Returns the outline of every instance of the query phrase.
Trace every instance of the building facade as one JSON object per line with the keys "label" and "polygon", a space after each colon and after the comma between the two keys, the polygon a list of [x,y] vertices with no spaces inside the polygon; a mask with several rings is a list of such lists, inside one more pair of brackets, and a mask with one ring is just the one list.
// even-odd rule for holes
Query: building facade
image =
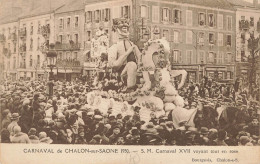
{"label": "building facade", "polygon": [[[251,51],[248,40],[249,40],[251,34],[253,34],[255,38],[256,38],[260,37],[260,3],[256,0],[254,0],[254,4],[246,3],[243,5],[236,3],[232,3],[232,4],[236,10],[236,69],[237,77],[241,77],[244,82],[248,81],[250,74],[251,69],[250,57],[252,56]],[[259,56],[260,52],[259,52],[253,56],[256,56],[255,60],[257,67],[255,68],[259,78],[260,77],[259,62]]]}
{"label": "building facade", "polygon": [[84,41],[84,19],[85,21],[84,12],[84,1],[81,0],[77,1],[73,1],[67,4],[59,9],[55,12],[55,49],[57,53],[57,79],[65,79],[69,81],[76,78],[80,77],[82,73],[82,67],[84,63],[83,61]]}
{"label": "building facade", "polygon": [[0,72],[0,78],[2,79],[6,78],[7,79],[16,80],[18,75],[17,72],[18,65],[19,61],[18,50],[18,21],[13,22],[7,23],[0,25],[0,31],[1,29],[0,36],[0,65],[1,63]]}
{"label": "building facade", "polygon": [[170,61],[172,65],[172,69],[185,69],[188,73],[188,81],[198,82],[205,75],[221,81],[233,80],[235,75],[235,40],[235,11],[229,8],[228,3],[221,3],[210,1],[202,4],[202,2],[181,3],[175,0],[171,1],[163,0],[158,1],[154,0],[144,0],[135,2],[134,6],[136,6],[135,35],[137,44],[141,47],[148,39],[166,38],[170,43],[171,50]]}
{"label": "building facade", "polygon": [[131,0],[114,0],[110,1],[103,1],[92,3],[86,4],[85,9],[84,38],[84,46],[85,54],[84,52],[85,57],[84,68],[84,75],[89,78],[92,74],[95,67],[95,64],[91,56],[91,41],[95,36],[97,31],[101,28],[103,29],[108,36],[109,40],[109,48],[112,44],[117,42],[117,37],[116,33],[112,31],[113,19],[118,18],[125,18],[130,19],[131,24],[130,31],[130,37],[132,41],[134,36],[133,34],[132,17],[132,12],[133,8]]}
{"label": "building facade", "polygon": [[49,70],[46,65],[46,51],[48,47],[49,43],[54,43],[54,14],[50,13],[32,17],[29,16],[21,17],[19,23],[19,31],[18,35],[19,47],[19,53],[18,64],[19,68],[17,70],[19,75],[18,78],[21,79],[29,79],[42,80]]}

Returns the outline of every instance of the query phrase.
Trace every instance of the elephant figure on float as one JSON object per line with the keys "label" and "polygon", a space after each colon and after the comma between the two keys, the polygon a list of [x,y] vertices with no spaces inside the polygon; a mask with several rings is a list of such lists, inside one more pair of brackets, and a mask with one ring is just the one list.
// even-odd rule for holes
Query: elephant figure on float
{"label": "elephant figure on float", "polygon": [[169,42],[167,40],[163,39],[158,39],[156,40],[150,40],[146,43],[145,44],[144,49],[141,56],[141,61],[139,69],[143,74],[144,84],[142,88],[142,90],[150,90],[152,86],[152,81],[151,77],[154,76],[155,80],[155,81],[160,82],[159,83],[161,87],[165,87],[171,85],[173,85],[173,78],[174,78],[180,75],[182,76],[180,83],[175,87],[174,85],[174,88],[180,89],[185,83],[186,78],[188,73],[184,70],[173,70],[171,69],[171,65],[169,60],[170,50]]}

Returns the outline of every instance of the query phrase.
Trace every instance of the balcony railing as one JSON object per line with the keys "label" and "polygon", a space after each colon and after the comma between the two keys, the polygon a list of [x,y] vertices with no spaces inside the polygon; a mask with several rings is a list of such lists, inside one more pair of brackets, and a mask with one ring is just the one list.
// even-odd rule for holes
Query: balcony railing
{"label": "balcony railing", "polygon": [[45,25],[41,27],[41,32],[42,36],[47,37],[49,36],[50,32],[50,28],[49,24]]}
{"label": "balcony railing", "polygon": [[21,29],[19,31],[19,35],[21,38],[26,37],[26,28]]}
{"label": "balcony railing", "polygon": [[0,42],[4,42],[6,39],[5,35],[4,34],[0,34]]}
{"label": "balcony railing", "polygon": [[25,52],[26,50],[26,45],[24,44],[20,46],[19,49],[21,52]]}
{"label": "balcony railing", "polygon": [[66,59],[57,59],[56,66],[59,67],[79,67],[80,65],[80,61],[76,60]]}
{"label": "balcony railing", "polygon": [[241,30],[246,29],[244,30],[249,29],[249,26],[250,24],[248,20],[242,20],[240,21],[239,22],[239,29]]}
{"label": "balcony railing", "polygon": [[80,43],[69,43],[65,44],[57,43],[55,45],[55,49],[58,50],[62,50],[66,51],[67,49],[67,51],[80,50]]}

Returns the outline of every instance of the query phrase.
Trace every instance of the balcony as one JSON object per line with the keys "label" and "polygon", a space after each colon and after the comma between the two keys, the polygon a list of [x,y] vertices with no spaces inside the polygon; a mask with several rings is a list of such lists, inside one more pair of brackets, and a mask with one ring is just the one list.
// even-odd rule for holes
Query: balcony
{"label": "balcony", "polygon": [[47,37],[49,37],[50,33],[50,27],[48,23],[47,25],[41,26],[41,31],[40,29],[42,36]]}
{"label": "balcony", "polygon": [[26,44],[22,44],[19,48],[20,52],[25,52],[26,50]]}
{"label": "balcony", "polygon": [[10,33],[10,39],[13,41],[17,41],[17,37],[16,33],[12,33],[11,35]]}
{"label": "balcony", "polygon": [[98,65],[97,64],[94,59],[89,58],[89,59],[84,62],[84,67],[90,68],[94,68]]}
{"label": "balcony", "polygon": [[20,67],[19,68],[27,69],[26,68],[26,64],[24,63],[20,63]]}
{"label": "balcony", "polygon": [[19,30],[19,34],[20,38],[22,38],[26,37],[26,28],[23,28]]}
{"label": "balcony", "polygon": [[59,67],[63,68],[66,67],[80,67],[80,61],[73,59],[75,60],[69,59],[57,59],[56,66]]}
{"label": "balcony", "polygon": [[8,59],[11,55],[11,51],[7,48],[3,48],[3,53]]}
{"label": "balcony", "polygon": [[0,42],[5,42],[6,38],[4,34],[0,34]]}
{"label": "balcony", "polygon": [[249,29],[250,25],[249,21],[245,20],[241,20],[240,22],[239,20],[239,29],[241,30],[245,30]]}
{"label": "balcony", "polygon": [[80,50],[80,43],[65,43],[63,44],[59,42],[56,42],[55,46],[55,50],[68,51]]}

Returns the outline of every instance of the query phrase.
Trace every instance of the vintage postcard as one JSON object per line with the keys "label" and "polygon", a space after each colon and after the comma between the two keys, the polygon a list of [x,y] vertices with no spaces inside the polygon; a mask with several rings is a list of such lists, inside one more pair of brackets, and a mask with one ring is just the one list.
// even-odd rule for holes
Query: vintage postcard
{"label": "vintage postcard", "polygon": [[192,163],[259,164],[260,160],[260,36],[260,0],[0,0],[0,107],[1,121],[0,164],[32,164],[36,163],[61,164],[70,163],[117,164],[160,164],[169,163],[188,164]]}

